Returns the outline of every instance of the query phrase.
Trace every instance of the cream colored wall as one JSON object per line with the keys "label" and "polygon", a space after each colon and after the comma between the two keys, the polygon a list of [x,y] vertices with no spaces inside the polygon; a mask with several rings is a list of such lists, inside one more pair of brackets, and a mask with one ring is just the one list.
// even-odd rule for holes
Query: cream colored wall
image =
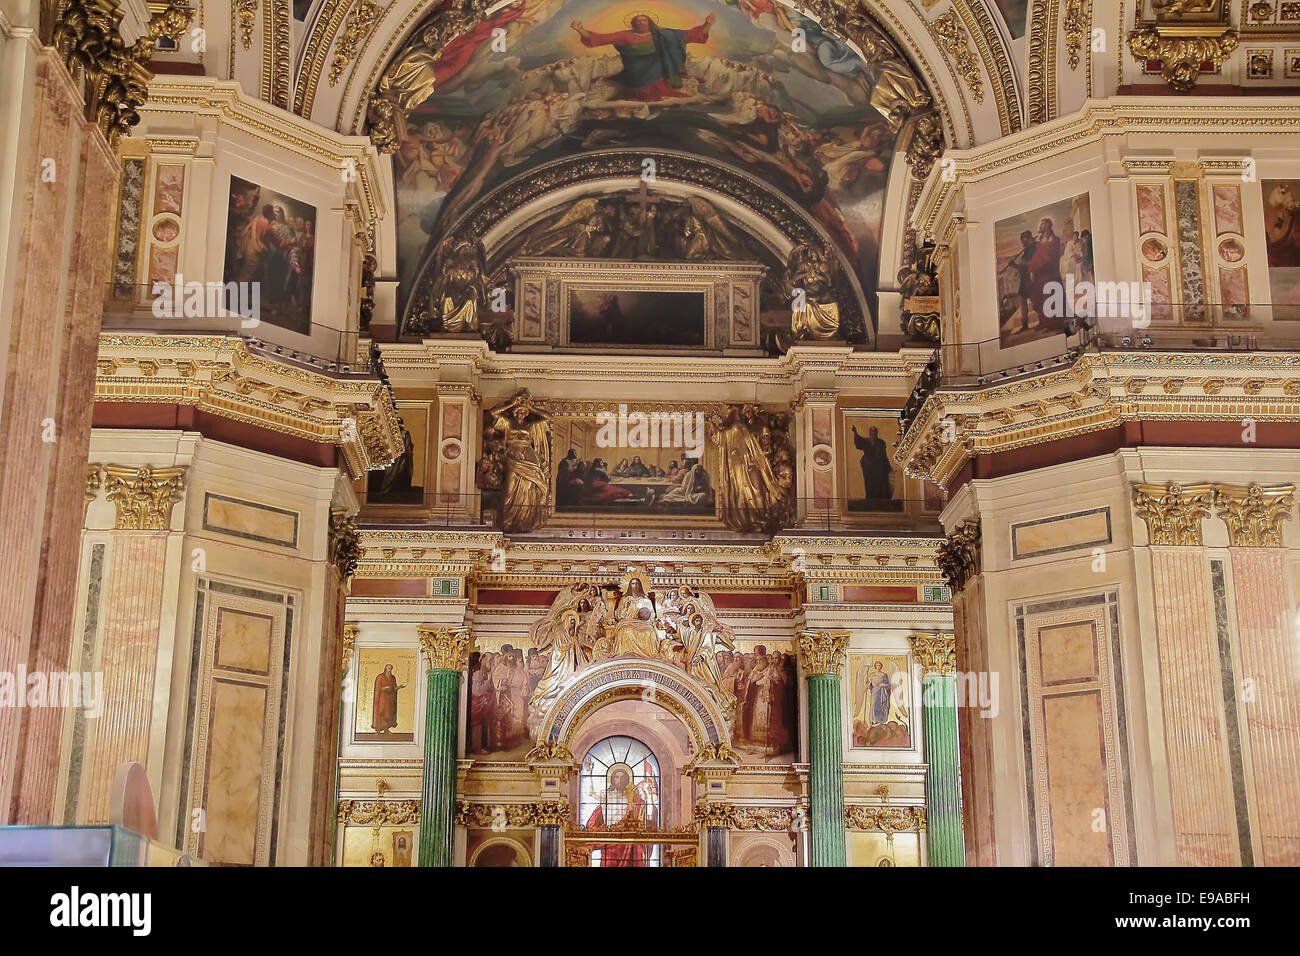
{"label": "cream colored wall", "polygon": [[[992,783],[998,865],[1027,865],[1032,862],[1025,741],[1028,731],[1021,718],[1021,665],[1013,616],[1018,606],[1115,591],[1118,595],[1123,677],[1122,693],[1125,709],[1134,842],[1131,859],[1140,866],[1174,864],[1170,781],[1166,755],[1151,562],[1146,525],[1131,505],[1133,482],[1212,482],[1271,485],[1300,482],[1300,452],[1251,448],[1229,449],[1140,448],[997,479],[973,481],[959,489],[942,516],[946,529],[978,514],[980,521],[990,669],[999,673],[999,716],[992,722],[993,763],[1001,772]],[[1011,525],[1094,508],[1110,508],[1113,542],[1096,548],[1086,546],[1056,554],[1017,559],[1012,556]],[[1227,534],[1223,521],[1209,517],[1203,522],[1205,545],[1211,556],[1226,556]],[[1283,541],[1292,567],[1300,557],[1300,527],[1293,521],[1283,523]],[[1229,600],[1229,617],[1235,619],[1235,608]]]}
{"label": "cream colored wall", "polygon": [[[308,861],[322,634],[335,607],[329,588],[328,542],[330,506],[355,507],[337,469],[299,464],[179,431],[96,429],[92,435],[91,462],[107,465],[186,468],[184,498],[172,510],[167,542],[163,598],[157,613],[157,654],[154,663],[154,703],[147,729],[149,744],[145,765],[157,802],[160,839],[175,840],[179,825],[192,819],[194,779],[182,794],[182,780],[193,765],[198,746],[187,735],[191,693],[191,660],[194,649],[197,585],[208,581],[209,603],[220,600],[211,589],[213,584],[248,589],[293,600],[293,611],[287,692],[281,700],[278,684],[284,666],[271,663],[272,705],[285,711],[278,805],[271,808],[278,818],[275,863],[300,865]],[[297,513],[297,544],[278,545],[204,527],[204,498],[209,493]],[[84,537],[83,574],[74,633],[74,653],[86,620],[85,556],[95,544],[105,544],[109,569],[124,536],[149,533],[113,530],[114,507],[101,492],[88,508]],[[62,819],[70,747],[65,730],[57,818]],[[274,788],[276,768],[254,752],[265,787]],[[258,862],[270,859],[269,830],[258,839]],[[98,604],[101,612],[113,596],[105,594]],[[265,530],[254,523],[249,531]]]}

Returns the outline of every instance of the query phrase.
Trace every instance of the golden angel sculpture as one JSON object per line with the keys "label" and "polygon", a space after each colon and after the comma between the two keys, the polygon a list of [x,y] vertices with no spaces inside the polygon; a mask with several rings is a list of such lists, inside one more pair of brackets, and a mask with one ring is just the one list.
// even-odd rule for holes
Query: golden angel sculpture
{"label": "golden angel sculpture", "polygon": [[788,436],[789,416],[783,413],[770,413],[753,404],[730,406],[726,415],[710,415],[710,436],[719,449],[715,488],[719,517],[728,528],[739,531],[762,530],[772,534],[791,523],[795,513],[793,448]]}
{"label": "golden angel sculpture", "polygon": [[551,453],[551,416],[532,400],[528,389],[522,389],[507,401],[486,412],[485,449],[479,470],[479,485],[496,503],[501,528],[508,533],[529,531],[540,525],[546,517],[550,495]]}
{"label": "golden angel sculpture", "polygon": [[801,242],[790,251],[786,271],[786,292],[792,303],[791,329],[795,339],[830,340],[840,336],[840,315],[834,289],[837,266],[835,255],[828,247]]}
{"label": "golden angel sculpture", "polygon": [[532,627],[530,636],[534,645],[547,656],[547,667],[530,700],[528,726],[535,734],[548,709],[586,668],[607,660],[626,658],[660,661],[679,668],[705,688],[730,725],[736,710],[736,696],[724,687],[719,654],[733,652],[735,639],[732,629],[718,620],[716,610],[709,596],[687,585],[655,591],[642,572],[630,572],[617,584],[584,582],[572,585],[560,592],[548,613]]}

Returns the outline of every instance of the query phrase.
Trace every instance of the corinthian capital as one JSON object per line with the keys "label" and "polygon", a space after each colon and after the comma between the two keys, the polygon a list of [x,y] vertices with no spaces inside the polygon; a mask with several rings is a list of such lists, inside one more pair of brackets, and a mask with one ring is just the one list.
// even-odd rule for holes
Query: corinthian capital
{"label": "corinthian capital", "polygon": [[451,627],[428,625],[420,625],[419,630],[419,642],[431,670],[443,670],[462,671],[466,665],[472,641],[470,630],[467,626]]}
{"label": "corinthian capital", "polygon": [[955,650],[955,637],[951,634],[933,633],[913,634],[908,637],[914,655],[922,668],[924,676],[944,676],[954,673],[956,669]]}
{"label": "corinthian capital", "polygon": [[939,549],[936,560],[954,594],[961,591],[971,578],[979,574],[981,569],[981,527],[978,519],[968,519],[960,524],[947,536],[947,540]]}
{"label": "corinthian capital", "polygon": [[799,631],[798,640],[800,657],[806,671],[811,675],[825,674],[839,676],[843,666],[848,639],[848,632],[805,631]]}
{"label": "corinthian capital", "polygon": [[114,503],[116,510],[115,530],[167,530],[171,522],[172,507],[183,497],[185,467],[153,469],[149,467],[131,468],[108,465],[103,468],[106,498]]}
{"label": "corinthian capital", "polygon": [[1146,521],[1151,545],[1201,546],[1203,542],[1202,531],[1202,519],[1208,516],[1214,493],[1213,485],[1205,483],[1184,486],[1171,481],[1164,486],[1138,483],[1133,486],[1134,501],[1137,512]]}
{"label": "corinthian capital", "polygon": [[1281,522],[1290,519],[1294,498],[1295,484],[1264,487],[1255,482],[1247,486],[1216,484],[1214,488],[1214,502],[1217,514],[1227,524],[1230,546],[1255,548],[1282,547]]}

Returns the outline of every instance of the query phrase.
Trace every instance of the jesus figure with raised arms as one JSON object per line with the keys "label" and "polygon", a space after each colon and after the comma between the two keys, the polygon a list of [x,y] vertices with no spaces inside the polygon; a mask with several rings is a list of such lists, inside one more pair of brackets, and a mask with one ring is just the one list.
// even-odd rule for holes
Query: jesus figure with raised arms
{"label": "jesus figure with raised arms", "polygon": [[652,102],[688,96],[680,90],[687,56],[686,47],[688,43],[706,43],[716,16],[710,13],[702,24],[687,30],[660,28],[648,14],[640,13],[630,18],[629,29],[610,33],[600,33],[587,30],[581,22],[574,20],[570,25],[579,35],[583,44],[588,47],[613,45],[619,53],[624,69],[611,79],[622,87],[625,98],[643,102]]}

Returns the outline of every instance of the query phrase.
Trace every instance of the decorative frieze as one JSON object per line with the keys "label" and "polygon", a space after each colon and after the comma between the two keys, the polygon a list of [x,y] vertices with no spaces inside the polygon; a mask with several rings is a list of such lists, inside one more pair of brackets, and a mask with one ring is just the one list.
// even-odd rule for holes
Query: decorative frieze
{"label": "decorative frieze", "polygon": [[849,636],[847,632],[811,631],[799,631],[798,640],[800,658],[806,672],[811,675],[830,675],[839,676],[843,667]]}
{"label": "decorative frieze", "polygon": [[780,832],[798,832],[808,829],[807,809],[800,806],[746,806],[723,802],[696,805],[693,818],[700,827],[715,827],[743,831]]}
{"label": "decorative frieze", "polygon": [[167,530],[170,526],[173,507],[183,496],[185,468],[177,467],[154,469],[148,466],[133,468],[108,465],[103,468],[106,496],[116,507],[115,530]]}
{"label": "decorative frieze", "polygon": [[1184,486],[1174,481],[1164,485],[1138,483],[1133,486],[1134,503],[1138,514],[1146,521],[1151,545],[1194,546],[1198,547],[1203,544],[1202,521],[1209,513],[1214,497],[1214,487],[1206,482]]}
{"label": "decorative frieze", "polygon": [[847,829],[851,830],[883,832],[887,834],[898,832],[918,832],[926,830],[926,808],[922,806],[879,806],[849,805],[845,808],[845,824]]}
{"label": "decorative frieze", "polygon": [[457,826],[476,829],[491,829],[497,831],[508,829],[529,829],[546,825],[564,826],[572,821],[572,808],[567,800],[542,800],[534,802],[494,803],[458,801],[456,807],[455,822]]}
{"label": "decorative frieze", "polygon": [[937,558],[939,566],[954,593],[961,591],[969,580],[980,573],[981,565],[981,527],[978,519],[968,519],[960,524],[948,535],[947,542],[941,546]]}
{"label": "decorative frieze", "polygon": [[939,633],[921,633],[908,636],[914,657],[922,667],[923,676],[943,676],[952,674],[956,672],[955,641],[954,635]]}
{"label": "decorative frieze", "polygon": [[415,800],[348,800],[339,801],[337,818],[339,823],[345,825],[372,826],[377,828],[381,826],[409,826],[418,825],[420,821],[420,802]]}
{"label": "decorative frieze", "polygon": [[472,641],[471,631],[468,626],[451,627],[428,625],[421,625],[418,630],[420,646],[426,658],[430,670],[439,670],[462,671],[466,665]]}
{"label": "decorative frieze", "polygon": [[1294,503],[1295,484],[1287,484],[1267,487],[1252,483],[1246,486],[1219,484],[1214,485],[1214,503],[1217,515],[1227,524],[1230,547],[1277,548],[1282,547],[1281,522],[1292,518],[1291,510]]}

